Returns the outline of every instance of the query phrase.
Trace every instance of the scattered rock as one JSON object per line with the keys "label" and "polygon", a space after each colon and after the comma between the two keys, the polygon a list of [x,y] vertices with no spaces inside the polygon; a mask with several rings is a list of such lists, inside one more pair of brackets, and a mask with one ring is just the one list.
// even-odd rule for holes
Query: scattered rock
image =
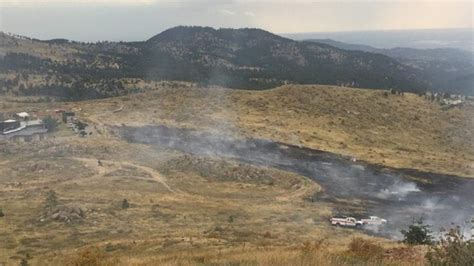
{"label": "scattered rock", "polygon": [[87,211],[82,208],[75,206],[60,206],[55,208],[48,212],[45,216],[40,218],[40,221],[52,220],[57,221],[69,223],[73,222],[77,222],[83,220],[85,217]]}

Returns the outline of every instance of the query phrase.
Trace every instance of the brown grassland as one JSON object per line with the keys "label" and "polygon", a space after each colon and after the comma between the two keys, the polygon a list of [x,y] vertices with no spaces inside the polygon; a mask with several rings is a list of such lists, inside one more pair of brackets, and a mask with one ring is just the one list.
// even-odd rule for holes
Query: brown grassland
{"label": "brown grassland", "polygon": [[[328,202],[311,202],[305,199],[321,190],[321,186],[302,176],[270,168],[254,166],[222,158],[201,157],[167,149],[129,143],[111,134],[107,126],[159,124],[232,134],[238,137],[263,138],[343,154],[373,163],[400,168],[410,168],[470,177],[474,177],[474,106],[467,104],[460,108],[447,109],[413,94],[383,96],[383,91],[324,86],[287,86],[265,91],[243,91],[218,88],[201,88],[185,83],[159,83],[157,87],[144,93],[108,99],[81,102],[31,103],[19,98],[0,98],[2,112],[28,111],[40,117],[51,114],[58,108],[73,110],[80,119],[90,124],[93,134],[84,138],[78,137],[63,124],[45,141],[31,143],[0,143],[0,207],[6,215],[0,219],[0,264],[17,265],[23,258],[33,265],[287,265],[424,265],[424,247],[407,247],[390,240],[368,236],[359,231],[333,227],[327,222],[332,214],[333,204]],[[68,221],[54,218],[51,213],[80,207],[82,217]],[[53,207],[47,199],[49,191],[55,191],[56,199]],[[122,208],[123,198],[131,204],[129,208]]]}
{"label": "brown grassland", "polygon": [[[81,108],[84,116],[99,124],[130,125],[143,125],[153,123],[182,127],[196,128],[208,131],[222,131],[242,137],[263,138],[346,155],[372,163],[398,168],[405,168],[470,177],[474,177],[474,110],[474,104],[470,103],[460,108],[447,109],[436,102],[431,102],[414,94],[384,96],[382,90],[369,90],[318,85],[308,86],[290,85],[270,90],[260,91],[231,90],[219,88],[198,88],[188,84],[174,86],[166,84],[146,93],[103,100],[80,103],[71,103],[70,107]],[[124,112],[114,113],[110,111],[122,107]]]}

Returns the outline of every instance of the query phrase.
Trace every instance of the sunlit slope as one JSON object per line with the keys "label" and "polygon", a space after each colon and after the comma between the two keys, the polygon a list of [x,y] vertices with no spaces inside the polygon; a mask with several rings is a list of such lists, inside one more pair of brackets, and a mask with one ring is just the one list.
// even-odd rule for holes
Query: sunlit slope
{"label": "sunlit slope", "polygon": [[[286,86],[266,91],[243,91],[218,88],[202,88],[184,84],[168,86],[162,84],[152,91],[142,94],[97,101],[69,104],[83,108],[83,115],[102,124],[128,125],[161,124],[218,131],[244,137],[265,138],[288,143],[352,156],[357,159],[399,168],[411,168],[427,171],[474,177],[474,106],[469,101],[461,107],[448,109],[435,102],[431,102],[414,94],[396,95],[384,95],[384,91],[358,89],[329,86]],[[115,113],[111,111],[123,106],[123,111]]]}

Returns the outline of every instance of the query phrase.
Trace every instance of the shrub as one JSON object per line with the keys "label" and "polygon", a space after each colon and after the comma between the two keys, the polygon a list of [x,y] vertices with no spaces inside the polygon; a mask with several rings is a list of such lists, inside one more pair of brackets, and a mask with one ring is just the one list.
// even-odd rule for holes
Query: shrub
{"label": "shrub", "polygon": [[85,130],[88,125],[89,124],[84,123],[80,121],[77,121],[75,124],[77,129],[80,131],[81,131]]}
{"label": "shrub", "polygon": [[105,253],[103,251],[96,247],[91,247],[82,250],[78,252],[71,257],[67,259],[67,265],[76,266],[81,266],[85,265],[92,266],[103,265],[107,265],[104,261],[105,257]]}
{"label": "shrub", "polygon": [[401,232],[404,236],[403,243],[411,245],[431,245],[433,240],[430,229],[429,230],[429,225],[424,224],[423,220],[421,217],[420,219],[416,221],[415,220],[413,224],[409,226],[408,230],[402,230]]}
{"label": "shrub", "polygon": [[458,227],[452,228],[446,232],[441,236],[437,245],[433,245],[427,253],[426,256],[431,265],[474,265],[474,242],[465,238],[461,232],[459,225]]}
{"label": "shrub", "polygon": [[123,199],[122,204],[122,209],[126,209],[130,207],[130,205],[127,199]]}
{"label": "shrub", "polygon": [[28,266],[29,264],[27,259],[23,258],[23,260],[22,258],[19,265],[22,266]]}
{"label": "shrub", "polygon": [[0,217],[4,217],[5,216],[3,212],[2,208],[0,208]]}
{"label": "shrub", "polygon": [[51,190],[47,192],[47,194],[44,205],[45,205],[46,208],[51,208],[57,206],[58,201],[57,200],[57,196],[55,191]]}
{"label": "shrub", "polygon": [[349,247],[348,253],[353,257],[359,260],[366,261],[371,261],[382,260],[384,252],[384,248],[370,240],[362,239],[364,238],[357,237],[350,242]]}
{"label": "shrub", "polygon": [[[328,246],[327,239],[325,238],[321,238],[311,242],[309,241],[307,241],[303,242],[302,251],[305,254],[313,253],[324,249]],[[268,237],[271,237],[271,235],[268,231],[266,234],[268,233]]]}
{"label": "shrub", "polygon": [[43,122],[45,126],[48,131],[48,132],[52,132],[56,129],[57,123],[57,121],[53,118],[50,116],[48,116],[43,119]]}

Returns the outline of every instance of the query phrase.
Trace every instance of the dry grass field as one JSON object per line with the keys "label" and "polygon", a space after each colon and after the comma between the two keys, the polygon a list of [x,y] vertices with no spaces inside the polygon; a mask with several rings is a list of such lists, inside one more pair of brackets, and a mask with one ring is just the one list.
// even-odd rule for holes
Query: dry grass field
{"label": "dry grass field", "polygon": [[[201,260],[223,262],[225,258],[214,255],[226,251],[230,260],[253,261],[275,249],[287,249],[288,255],[297,252],[303,243],[311,243],[326,238],[328,245],[340,244],[342,249],[351,238],[362,234],[352,230],[333,228],[326,221],[331,215],[331,205],[327,203],[311,203],[304,198],[320,191],[319,186],[303,177],[290,173],[214,158],[202,158],[167,150],[158,150],[136,144],[129,144],[115,138],[99,136],[81,139],[75,136],[59,136],[34,145],[27,143],[10,145],[2,148],[1,163],[1,207],[5,215],[0,221],[1,248],[0,262],[14,265],[26,257],[32,264],[51,265],[52,261],[60,265],[66,261],[75,261],[84,248],[90,247],[99,249],[106,260],[118,260],[125,265],[133,262],[137,264],[161,261],[175,265],[182,259],[192,264]],[[123,198],[128,200],[130,207],[123,210],[122,205]],[[266,248],[259,254],[248,255],[245,250],[257,252],[261,248]],[[52,190],[56,194],[53,204],[48,195]]]}
{"label": "dry grass field", "polygon": [[[291,85],[264,91],[246,91],[217,88],[198,88],[192,85],[183,83],[176,85],[155,85],[157,89],[141,94],[103,100],[57,105],[63,107],[81,109],[80,115],[98,124],[129,125],[141,125],[153,123],[229,133],[239,137],[263,138],[350,156],[369,162],[397,168],[405,168],[470,177],[474,177],[474,105],[470,103],[458,108],[447,109],[436,102],[431,102],[414,94],[394,95],[384,96],[384,91],[325,86],[301,86]],[[113,113],[112,110],[123,108],[122,112]]]}
{"label": "dry grass field", "polygon": [[[333,203],[307,201],[308,197],[320,191],[321,187],[303,176],[270,168],[253,166],[228,159],[196,156],[162,148],[129,143],[111,134],[107,126],[159,124],[232,134],[237,137],[264,138],[352,156],[358,159],[389,166],[474,177],[473,131],[474,107],[470,105],[446,110],[413,94],[384,97],[382,91],[322,86],[289,86],[258,92],[196,87],[191,84],[163,83],[148,92],[123,97],[81,102],[26,103],[23,99],[1,98],[0,103],[3,113],[27,111],[39,117],[53,115],[56,108],[75,111],[78,118],[90,124],[93,134],[84,138],[77,137],[63,123],[45,142],[0,144],[0,207],[6,215],[0,219],[0,265],[17,265],[23,258],[33,265],[321,265],[385,264],[390,265],[424,264],[423,248],[408,248],[391,241],[364,235],[361,231],[331,227],[327,221],[332,215]],[[364,238],[361,245],[349,245],[354,237]],[[130,204],[123,207],[124,198]]]}

